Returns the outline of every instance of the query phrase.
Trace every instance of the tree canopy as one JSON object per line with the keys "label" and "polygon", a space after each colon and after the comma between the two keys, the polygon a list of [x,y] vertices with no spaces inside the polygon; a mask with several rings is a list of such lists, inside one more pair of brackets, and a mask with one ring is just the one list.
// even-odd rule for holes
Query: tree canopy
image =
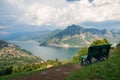
{"label": "tree canopy", "polygon": [[91,46],[104,45],[109,44],[109,42],[105,37],[104,39],[100,39],[96,40],[93,41],[90,46]]}

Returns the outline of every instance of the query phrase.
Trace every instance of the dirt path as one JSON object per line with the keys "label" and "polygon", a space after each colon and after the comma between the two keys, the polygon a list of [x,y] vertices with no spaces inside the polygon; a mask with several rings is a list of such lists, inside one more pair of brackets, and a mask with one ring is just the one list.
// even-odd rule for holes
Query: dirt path
{"label": "dirt path", "polygon": [[14,79],[12,80],[63,80],[69,76],[74,72],[79,69],[82,68],[80,64],[68,64],[70,65],[63,66],[52,68],[46,69],[45,71],[37,73],[27,76],[21,77]]}

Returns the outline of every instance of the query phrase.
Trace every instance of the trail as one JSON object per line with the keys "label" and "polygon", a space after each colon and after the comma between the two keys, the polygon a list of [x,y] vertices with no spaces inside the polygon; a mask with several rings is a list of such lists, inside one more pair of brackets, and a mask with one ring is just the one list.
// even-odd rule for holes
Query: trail
{"label": "trail", "polygon": [[35,73],[30,75],[17,78],[13,79],[14,80],[63,80],[68,77],[77,70],[81,68],[82,68],[80,64],[68,64],[68,65],[56,67],[50,68],[45,70],[41,72]]}

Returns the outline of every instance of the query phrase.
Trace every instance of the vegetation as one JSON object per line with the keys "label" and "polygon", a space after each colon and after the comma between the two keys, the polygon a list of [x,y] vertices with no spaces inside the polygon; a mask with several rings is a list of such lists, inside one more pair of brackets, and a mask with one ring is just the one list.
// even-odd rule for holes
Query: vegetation
{"label": "vegetation", "polygon": [[97,39],[99,40],[94,40],[91,45],[92,46],[100,45],[104,45],[109,44],[109,42],[105,37],[103,40]]}
{"label": "vegetation", "polygon": [[81,60],[80,56],[86,55],[88,51],[88,48],[86,47],[82,47],[84,48],[79,49],[78,54],[74,56],[73,56],[71,61],[74,62],[80,62],[80,58]]}
{"label": "vegetation", "polygon": [[[88,47],[84,47],[79,50],[77,55],[73,56],[71,62],[80,62],[81,58],[81,56],[86,55],[87,55],[88,51]],[[100,40],[95,40],[89,45],[91,46],[102,45],[109,44],[109,41],[105,38],[101,40],[99,39]]]}
{"label": "vegetation", "polygon": [[110,58],[108,60],[101,62],[90,65],[86,65],[81,69],[72,74],[69,78],[65,79],[66,80],[120,80],[120,73],[119,75],[120,71],[120,57],[119,59],[120,53],[120,45],[118,44],[116,48],[112,50],[111,49]]}
{"label": "vegetation", "polygon": [[0,76],[5,75],[7,75],[12,73],[12,69],[13,67],[12,66],[8,66],[8,67],[1,69],[0,70]]}
{"label": "vegetation", "polygon": [[61,64],[57,58],[54,60],[47,60],[46,62],[41,59],[40,57],[34,56],[33,57],[32,53],[24,49],[22,49],[19,47],[11,43],[4,41],[0,40],[0,76],[11,74],[16,73],[26,72],[30,71],[34,71],[38,69],[40,69],[40,70],[48,67],[48,65],[55,66],[57,66]]}
{"label": "vegetation", "polygon": [[25,72],[13,73],[8,75],[0,76],[0,80],[12,80],[14,78],[21,76],[25,76],[35,73],[36,73],[40,70],[35,70],[37,71],[31,71],[27,72],[29,71]]}
{"label": "vegetation", "polygon": [[[67,39],[62,42],[65,44],[69,44],[71,46],[77,46],[75,45],[79,46],[82,44],[84,44],[84,40],[78,37],[72,37],[69,39]],[[81,45],[83,46],[85,46],[85,45]]]}
{"label": "vegetation", "polygon": [[42,63],[44,61],[40,58],[32,55],[32,53],[24,49],[22,49],[19,47],[11,43],[4,41],[0,40],[0,76],[5,75],[6,75],[16,72],[30,71],[34,70],[38,68],[41,68],[42,67]]}
{"label": "vegetation", "polygon": [[47,65],[59,66],[61,63],[56,57],[55,61],[53,60],[48,60],[44,63]]}
{"label": "vegetation", "polygon": [[58,47],[56,46],[63,47],[67,44],[69,48],[70,47],[84,47],[88,45],[93,39],[106,37],[112,44],[117,44],[115,43],[119,42],[119,38],[120,34],[116,32],[117,33],[111,32],[113,31],[105,30],[106,29],[101,30],[93,28],[82,28],[81,26],[77,25],[73,25],[69,26],[65,29],[60,32],[59,32],[54,36],[50,38],[46,38],[48,39],[43,41],[43,43],[42,41],[40,45],[50,46],[54,46]]}
{"label": "vegetation", "polygon": [[[40,60],[33,62],[28,62],[30,61],[27,62],[23,60],[23,62],[20,61],[22,60],[16,60],[16,63],[15,60],[13,64],[13,61],[11,64],[8,60],[8,62],[3,62],[3,63],[0,67],[0,76],[5,75],[7,75],[13,73],[17,73],[30,71],[34,71],[38,69],[41,69],[39,70],[47,68],[48,65],[51,65],[53,68],[53,66],[57,66],[61,65],[61,62],[57,59],[54,60],[48,60],[45,62],[44,63],[38,62]],[[32,61],[34,61],[33,59]]]}
{"label": "vegetation", "polygon": [[[40,62],[39,57],[38,59],[30,58],[28,59],[27,57],[11,58],[6,59],[6,62],[5,59],[7,55],[8,57],[8,54],[4,55],[5,56],[0,57],[0,64],[2,64],[2,66],[0,68],[0,80],[4,80],[16,77],[22,75],[20,74],[25,75],[27,74],[28,75],[32,73],[34,73],[34,71],[39,70],[43,70],[47,68],[49,66],[47,65],[55,66],[59,66],[63,64],[68,64],[69,62],[73,63],[77,63],[80,62],[80,56],[85,55],[87,54],[88,50],[88,49],[89,48],[85,47],[79,50],[77,55],[73,56],[72,60],[71,61],[63,60],[61,63],[57,58],[54,60],[48,60],[44,62]],[[112,49],[110,54],[110,58],[108,60],[94,64],[90,65],[86,65],[81,69],[76,72],[70,77],[64,80],[118,80],[120,79],[119,75],[120,71],[119,72],[120,66],[120,61],[119,63],[120,57],[119,59],[120,53],[120,44],[118,44],[115,49]],[[98,40],[92,41],[94,42],[90,45],[92,46],[96,45],[100,45],[109,44],[108,40],[106,39],[102,39],[104,40]],[[7,75],[8,76],[3,76],[3,75]],[[11,62],[11,63],[9,62],[10,60]],[[21,63],[23,64],[18,64]],[[11,56],[10,54],[9,56]],[[8,75],[9,74],[11,75]]]}

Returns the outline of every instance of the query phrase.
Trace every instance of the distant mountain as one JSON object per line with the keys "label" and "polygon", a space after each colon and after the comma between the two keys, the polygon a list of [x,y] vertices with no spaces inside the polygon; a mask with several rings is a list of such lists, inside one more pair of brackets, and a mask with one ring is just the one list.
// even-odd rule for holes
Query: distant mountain
{"label": "distant mountain", "polygon": [[73,25],[67,27],[66,29],[62,30],[58,29],[53,31],[40,31],[32,32],[20,33],[16,33],[6,37],[6,38],[3,39],[8,41],[11,40],[23,41],[27,41],[31,40],[36,41],[40,43],[40,46],[49,46],[64,47],[80,47],[87,46],[95,39],[107,38],[111,43],[111,44],[115,44],[119,42],[120,42],[120,34],[119,30],[112,30],[112,31],[105,29],[88,28],[83,28],[82,26],[76,25],[73,24]]}
{"label": "distant mountain", "polygon": [[111,31],[105,29],[101,30],[93,28],[82,28],[81,26],[77,25],[72,25],[70,26],[69,26],[65,29],[62,31],[58,33],[52,38],[48,40],[47,40],[41,44],[39,45],[44,46],[50,46],[65,47],[80,47],[87,46],[95,39],[107,38],[111,43],[115,43],[119,42],[120,38],[120,34],[119,33],[115,33]]}
{"label": "distant mountain", "polygon": [[78,25],[71,25],[73,26],[68,26],[65,30],[55,35],[56,38],[62,38],[66,36],[71,36],[78,35],[84,33],[90,33],[99,35],[103,34],[103,35],[107,33],[107,30],[103,29],[105,30],[99,30],[94,28],[90,28],[86,29],[83,28]]}
{"label": "distant mountain", "polygon": [[49,33],[50,32],[52,31],[37,31],[35,32],[22,32],[14,33],[4,38],[4,40],[20,40],[24,41],[29,40],[40,40],[42,37],[42,35],[45,35]]}
{"label": "distant mountain", "polygon": [[35,63],[39,62],[40,63],[44,61],[39,57],[35,56],[33,56],[32,53],[24,49],[21,49],[20,47],[13,44],[12,43],[1,40],[0,41],[0,62],[1,66],[4,65],[2,66],[13,65],[21,65],[27,63]]}
{"label": "distant mountain", "polygon": [[32,32],[28,32],[24,33],[26,32],[22,33],[24,32],[16,33],[15,33],[4,38],[4,40],[11,41],[9,40],[13,40],[16,41],[14,40],[20,41],[24,41],[31,40],[35,41],[40,42],[40,43],[45,41],[50,38],[54,37],[57,33],[61,32],[63,30],[58,29],[57,30],[51,31],[38,31]]}

